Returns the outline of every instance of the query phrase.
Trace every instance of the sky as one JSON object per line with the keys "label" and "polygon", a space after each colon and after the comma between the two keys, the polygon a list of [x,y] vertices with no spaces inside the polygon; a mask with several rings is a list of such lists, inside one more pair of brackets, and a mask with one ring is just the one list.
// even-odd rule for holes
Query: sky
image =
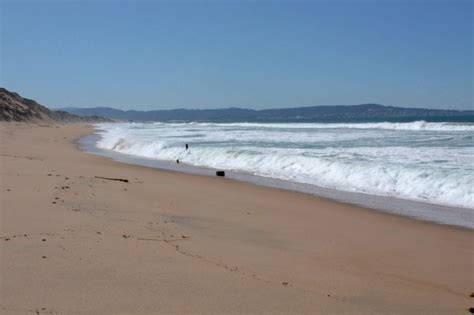
{"label": "sky", "polygon": [[238,107],[259,109],[266,108],[373,103],[396,106],[448,109],[474,109],[473,84],[474,0],[407,0],[231,1],[182,1],[120,0],[46,1],[0,0],[0,85],[52,108],[105,106],[123,109],[213,108]]}

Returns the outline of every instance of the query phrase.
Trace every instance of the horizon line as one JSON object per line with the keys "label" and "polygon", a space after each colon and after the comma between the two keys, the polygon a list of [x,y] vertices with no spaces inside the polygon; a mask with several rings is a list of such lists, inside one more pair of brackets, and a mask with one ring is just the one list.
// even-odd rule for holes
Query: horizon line
{"label": "horizon line", "polygon": [[89,107],[67,106],[59,107],[53,106],[48,108],[55,110],[74,109],[110,109],[122,111],[126,112],[129,111],[147,112],[156,111],[189,110],[191,111],[206,110],[221,110],[234,109],[254,111],[276,110],[291,109],[305,108],[324,107],[332,107],[353,106],[374,105],[378,106],[387,107],[409,109],[429,110],[442,111],[474,111],[474,108],[466,109],[462,109],[458,108],[454,109],[445,109],[426,107],[421,107],[407,106],[387,105],[379,103],[361,103],[359,104],[322,104],[306,106],[282,107],[258,108],[241,107],[233,106],[223,107],[201,108],[188,108],[184,107],[166,108],[144,109],[125,109],[108,106],[93,106]]}

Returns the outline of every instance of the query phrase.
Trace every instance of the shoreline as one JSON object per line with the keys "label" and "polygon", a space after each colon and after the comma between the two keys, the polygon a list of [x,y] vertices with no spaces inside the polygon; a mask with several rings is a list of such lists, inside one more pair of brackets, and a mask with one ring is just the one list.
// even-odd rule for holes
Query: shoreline
{"label": "shoreline", "polygon": [[[348,191],[289,181],[231,170],[224,170],[228,179],[248,184],[306,194],[331,201],[364,208],[375,211],[408,218],[419,221],[456,227],[474,231],[474,209],[443,205],[395,197]],[[202,176],[213,177],[217,169],[195,166],[181,163],[178,165],[171,161],[158,160],[97,148],[96,142],[101,138],[96,126],[92,126],[92,133],[77,140],[77,148],[81,151],[99,156],[106,157],[118,162],[133,165],[138,165],[158,170]]]}
{"label": "shoreline", "polygon": [[[90,313],[309,313],[370,314],[377,313],[434,314],[467,313],[471,305],[474,231],[452,226],[440,225],[333,201],[297,192],[260,186],[216,177],[197,176],[122,163],[78,150],[75,140],[92,132],[92,127],[81,125],[55,125],[1,124],[1,193],[2,216],[0,240],[1,265],[1,312],[10,314],[42,312],[83,314]],[[127,179],[128,183],[97,178],[96,176]]]}

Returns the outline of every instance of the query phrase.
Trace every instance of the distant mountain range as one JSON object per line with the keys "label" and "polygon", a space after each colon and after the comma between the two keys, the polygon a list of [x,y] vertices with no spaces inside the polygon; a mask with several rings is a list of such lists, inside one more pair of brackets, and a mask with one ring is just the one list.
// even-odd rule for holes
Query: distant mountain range
{"label": "distant mountain range", "polygon": [[92,116],[76,115],[63,111],[53,111],[33,100],[21,97],[18,93],[12,92],[4,88],[0,87],[0,121],[32,122],[93,122],[91,123],[100,122],[111,122],[111,119],[101,117],[93,115]]}
{"label": "distant mountain range", "polygon": [[362,104],[360,105],[341,105],[270,109],[258,110],[238,108],[212,109],[182,109],[160,110],[143,111],[129,110],[125,111],[107,107],[85,108],[62,108],[62,110],[79,116],[90,115],[95,115],[117,120],[143,122],[151,121],[176,122],[187,122],[191,121],[204,122],[239,122],[243,121],[254,122],[317,122],[367,120],[373,121],[382,120],[409,120],[413,118],[432,120],[446,120],[446,118],[455,118],[453,120],[474,121],[474,110],[444,110],[394,107],[375,104]]}
{"label": "distant mountain range", "polygon": [[63,108],[59,110],[51,110],[33,100],[25,98],[0,86],[0,121],[55,122],[100,122],[125,121],[148,122],[158,121],[169,122],[187,122],[191,121],[202,122],[322,122],[345,121],[407,121],[415,119],[423,119],[431,121],[469,121],[474,122],[474,110],[442,110],[385,106],[377,104],[345,105],[321,106],[272,109],[257,110],[238,108],[210,109],[180,109],[141,111],[131,110],[125,111],[107,107],[85,108]]}

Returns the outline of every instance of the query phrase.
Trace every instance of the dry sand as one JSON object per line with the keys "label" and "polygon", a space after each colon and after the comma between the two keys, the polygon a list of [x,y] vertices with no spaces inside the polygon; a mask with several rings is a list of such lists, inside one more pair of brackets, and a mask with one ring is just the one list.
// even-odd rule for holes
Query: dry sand
{"label": "dry sand", "polygon": [[[374,313],[403,314],[468,314],[474,302],[470,295],[474,289],[473,272],[473,231],[427,223],[334,202],[299,193],[255,186],[226,179],[188,175],[123,164],[78,151],[75,139],[91,132],[91,127],[76,125],[45,126],[0,123],[1,138],[0,165],[1,230],[0,235],[1,270],[0,313],[65,314],[158,313],[273,313],[369,314]],[[129,183],[95,178],[96,176],[127,178]]]}

